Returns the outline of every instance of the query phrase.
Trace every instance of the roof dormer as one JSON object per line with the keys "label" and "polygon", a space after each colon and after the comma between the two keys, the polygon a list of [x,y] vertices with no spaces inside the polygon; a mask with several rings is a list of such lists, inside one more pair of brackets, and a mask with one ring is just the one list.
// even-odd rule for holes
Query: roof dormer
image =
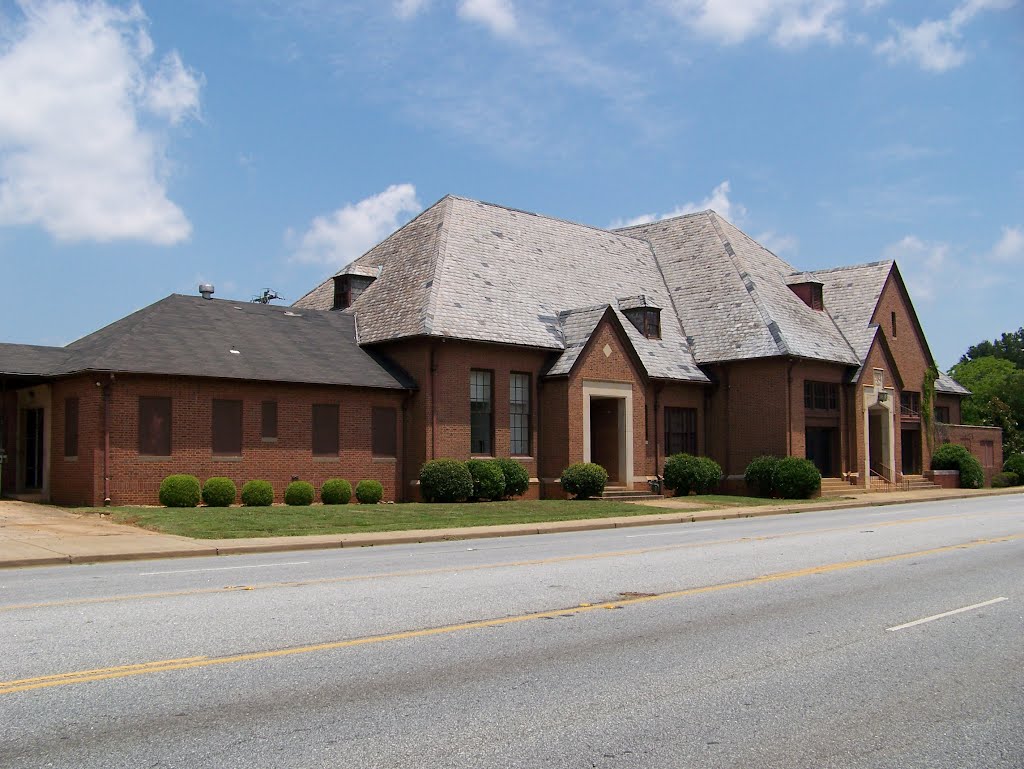
{"label": "roof dormer", "polygon": [[652,300],[644,295],[635,296],[617,299],[619,309],[639,332],[648,339],[661,339],[661,334],[660,314],[661,308],[654,304]]}
{"label": "roof dormer", "polygon": [[345,309],[352,305],[369,285],[380,275],[381,267],[369,267],[355,264],[351,264],[333,277],[334,287],[334,298],[331,310],[340,310]]}
{"label": "roof dormer", "polygon": [[823,283],[805,273],[801,273],[787,277],[786,282],[790,289],[809,307],[814,310],[820,311],[824,309],[823,300]]}

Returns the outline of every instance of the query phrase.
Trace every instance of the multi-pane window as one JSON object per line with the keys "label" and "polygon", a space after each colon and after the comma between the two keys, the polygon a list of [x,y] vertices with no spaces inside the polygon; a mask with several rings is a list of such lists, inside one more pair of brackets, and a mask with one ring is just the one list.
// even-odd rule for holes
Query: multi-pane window
{"label": "multi-pane window", "polygon": [[950,410],[948,406],[936,406],[934,410],[935,414],[935,420],[940,423],[949,424],[950,422]]}
{"label": "multi-pane window", "polygon": [[373,407],[371,417],[372,447],[372,456],[383,457],[395,457],[397,453],[397,413],[395,408],[381,407]]}
{"label": "multi-pane window", "polygon": [[492,455],[493,439],[493,394],[492,373],[488,371],[472,370],[470,374],[470,402],[471,454]]}
{"label": "multi-pane window", "polygon": [[510,454],[517,456],[529,456],[531,447],[530,412],[530,404],[531,376],[527,373],[511,373],[510,378]]}
{"label": "multi-pane window", "polygon": [[901,415],[908,417],[916,417],[920,416],[920,393],[911,391],[903,391],[901,394]]}
{"label": "multi-pane window", "polygon": [[697,411],[693,408],[665,407],[665,456],[681,453],[697,454]]}
{"label": "multi-pane window", "polygon": [[641,334],[650,339],[661,339],[660,324],[660,309],[656,308],[634,308],[625,311],[625,315]]}
{"label": "multi-pane window", "polygon": [[804,381],[804,404],[806,409],[822,411],[838,411],[838,386],[834,383]]}
{"label": "multi-pane window", "polygon": [[263,401],[261,405],[261,437],[264,439],[276,439],[278,434],[278,426],[277,422],[278,412],[278,406],[277,401]]}
{"label": "multi-pane window", "polygon": [[64,457],[77,457],[78,453],[79,429],[79,398],[66,398],[65,403],[64,436]]}
{"label": "multi-pane window", "polygon": [[242,400],[234,400],[214,399],[212,405],[212,454],[222,456],[240,456],[242,452]]}
{"label": "multi-pane window", "polygon": [[171,399],[167,397],[158,397],[140,396],[139,401],[138,440],[138,450],[140,455],[151,456],[171,456]]}
{"label": "multi-pane window", "polygon": [[339,452],[339,406],[335,404],[313,404],[312,409],[312,452],[314,456],[337,456]]}

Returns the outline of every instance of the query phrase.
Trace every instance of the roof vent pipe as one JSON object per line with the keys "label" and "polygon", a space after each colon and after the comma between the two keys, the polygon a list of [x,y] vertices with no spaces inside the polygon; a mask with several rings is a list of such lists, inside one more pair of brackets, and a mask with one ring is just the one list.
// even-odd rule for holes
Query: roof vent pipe
{"label": "roof vent pipe", "polygon": [[198,287],[199,294],[205,299],[210,300],[214,292],[214,286],[209,283],[201,283]]}

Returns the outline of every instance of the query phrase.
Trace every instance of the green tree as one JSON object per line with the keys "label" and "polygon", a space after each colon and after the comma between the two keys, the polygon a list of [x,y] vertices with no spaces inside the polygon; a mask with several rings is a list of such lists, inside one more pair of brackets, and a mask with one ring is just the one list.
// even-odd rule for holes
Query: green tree
{"label": "green tree", "polygon": [[1016,367],[1024,369],[1024,326],[1015,332],[1009,333],[1003,333],[999,339],[992,341],[984,341],[970,347],[960,360],[958,365],[963,363],[981,358],[990,357],[1011,361]]}
{"label": "green tree", "polygon": [[990,425],[1002,428],[1003,432],[1004,456],[1024,450],[1024,369],[1018,367],[1009,359],[991,356],[984,356],[961,361],[950,370],[950,375],[970,390],[972,395],[964,399],[962,405],[962,421],[966,424]]}

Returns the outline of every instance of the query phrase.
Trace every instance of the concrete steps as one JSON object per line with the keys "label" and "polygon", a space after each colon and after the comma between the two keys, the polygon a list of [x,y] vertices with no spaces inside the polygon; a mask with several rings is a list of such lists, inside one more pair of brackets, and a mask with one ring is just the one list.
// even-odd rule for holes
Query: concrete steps
{"label": "concrete steps", "polygon": [[656,499],[661,499],[662,496],[649,491],[632,489],[618,486],[607,486],[599,499],[603,500],[620,501],[636,501]]}
{"label": "concrete steps", "polygon": [[909,486],[909,490],[930,490],[943,488],[922,475],[904,475],[903,479]]}
{"label": "concrete steps", "polygon": [[821,485],[821,497],[842,496],[855,492],[859,489],[841,478],[822,478]]}

